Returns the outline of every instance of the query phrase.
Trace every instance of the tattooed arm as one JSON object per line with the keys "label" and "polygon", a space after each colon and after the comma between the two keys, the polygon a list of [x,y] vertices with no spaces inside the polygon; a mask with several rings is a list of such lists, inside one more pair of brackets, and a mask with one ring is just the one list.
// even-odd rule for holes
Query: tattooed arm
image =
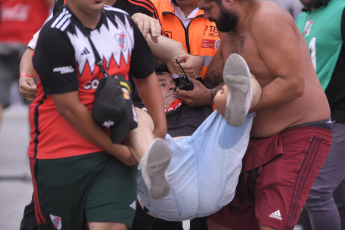
{"label": "tattooed arm", "polygon": [[223,79],[223,72],[224,64],[222,52],[220,49],[215,55],[213,58],[203,79],[206,87],[210,89],[211,99],[212,102],[217,92],[221,89],[224,84]]}
{"label": "tattooed arm", "polygon": [[222,52],[223,51],[219,50],[212,59],[212,60],[203,79],[204,82],[206,87],[212,89],[220,85],[223,85],[223,70],[224,64]]}

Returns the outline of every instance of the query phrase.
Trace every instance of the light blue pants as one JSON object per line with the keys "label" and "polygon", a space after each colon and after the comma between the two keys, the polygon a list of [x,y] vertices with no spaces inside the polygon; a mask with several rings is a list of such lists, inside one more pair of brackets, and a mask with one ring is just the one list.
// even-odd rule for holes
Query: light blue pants
{"label": "light blue pants", "polygon": [[254,113],[248,115],[244,124],[240,127],[233,127],[228,125],[223,116],[214,111],[200,126],[191,136],[184,137],[174,141],[170,135],[165,136],[171,151],[172,157],[167,170],[168,181],[170,186],[170,193],[164,198],[157,200],[151,198],[140,173],[138,176],[138,193],[142,203],[153,214],[159,218],[171,221],[177,221],[186,220],[209,215],[216,212],[229,203],[234,197],[239,175],[242,167],[242,160],[248,145]]}

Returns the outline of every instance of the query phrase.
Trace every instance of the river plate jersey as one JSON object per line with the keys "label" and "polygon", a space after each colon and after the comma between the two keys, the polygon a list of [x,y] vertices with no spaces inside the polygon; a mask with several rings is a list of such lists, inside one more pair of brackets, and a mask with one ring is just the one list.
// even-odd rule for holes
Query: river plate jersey
{"label": "river plate jersey", "polygon": [[301,13],[296,19],[296,24],[306,40],[308,44],[311,55],[312,61],[321,84],[327,96],[332,112],[332,119],[345,124],[345,67],[344,63],[345,59],[345,51],[344,47],[345,33],[345,19],[344,15],[345,1],[341,0],[332,0],[326,7],[322,6],[315,10]]}
{"label": "river plate jersey", "polygon": [[[152,2],[148,0],[116,0],[114,4],[113,3],[113,7],[121,9],[125,11],[131,16],[136,13],[142,13],[159,20],[159,16],[157,11]],[[66,0],[56,0],[55,3],[53,12],[56,13],[61,9],[66,2]]]}
{"label": "river plate jersey", "polygon": [[153,73],[155,66],[155,61],[152,53],[141,33],[127,13],[118,9],[106,6],[103,11],[100,21],[96,28],[92,30],[84,27],[68,8],[68,6],[64,6],[64,8],[45,24],[41,31],[33,59],[34,66],[38,74],[37,97],[30,106],[30,125],[31,129],[30,136],[29,156],[41,159],[51,159],[81,155],[101,151],[103,150],[83,138],[57,111],[51,98],[50,94],[59,94],[78,91],[80,102],[86,106],[91,112],[93,105],[95,91],[102,74],[95,62],[95,55],[88,38],[90,38],[103,62],[104,69],[111,75],[118,74],[123,75],[127,80],[129,74],[136,78],[144,78]]}

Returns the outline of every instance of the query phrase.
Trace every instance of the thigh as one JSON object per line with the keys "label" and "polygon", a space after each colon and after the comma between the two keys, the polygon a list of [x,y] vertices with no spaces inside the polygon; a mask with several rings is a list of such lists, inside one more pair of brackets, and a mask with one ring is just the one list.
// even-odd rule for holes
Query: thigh
{"label": "thigh", "polygon": [[281,139],[283,147],[283,154],[277,157],[267,164],[263,166],[260,174],[255,183],[255,214],[260,226],[264,225],[279,229],[292,229],[297,222],[303,206],[307,198],[309,191],[327,156],[330,147],[331,139],[331,132],[320,128],[302,128],[298,130],[290,131],[281,135]]}
{"label": "thigh", "polygon": [[19,230],[37,230],[37,225],[35,215],[34,200],[33,196],[31,202],[27,205],[25,207],[22,220],[21,221]]}
{"label": "thigh", "polygon": [[205,217],[201,217],[199,218],[195,218],[190,221],[190,230],[208,230],[207,223],[207,218]]}
{"label": "thigh", "polygon": [[156,218],[150,215],[140,206],[139,201],[137,201],[135,216],[131,227],[130,230],[160,230],[164,229],[165,230],[183,230],[182,225],[182,221],[164,221],[166,220]]}
{"label": "thigh", "polygon": [[71,171],[70,165],[77,163],[74,159],[70,160],[65,159],[39,160],[31,159],[33,174],[35,211],[36,219],[38,225],[38,229],[59,229],[63,227],[67,230],[78,229],[82,230],[87,228],[85,215],[83,213],[83,204],[86,197],[82,194],[87,190],[88,184],[84,181],[89,181],[87,178],[82,176],[78,169]]}
{"label": "thigh", "polygon": [[[117,221],[117,215],[108,221],[106,219],[116,211],[124,206],[122,199],[127,201],[124,213],[128,210],[134,214],[134,205],[130,206],[135,200],[136,167],[130,167],[126,170],[124,165],[113,157],[105,153],[95,153],[81,156],[49,160],[37,160],[36,164],[31,164],[34,168],[34,176],[33,181],[35,188],[35,206],[36,218],[39,229],[54,229],[63,226],[64,230],[87,229],[87,222],[96,222],[98,215],[104,214],[105,221],[98,222],[119,222],[130,226],[133,216],[130,216],[129,220]],[[125,193],[134,193],[130,203],[125,196],[117,197]],[[113,196],[122,201],[118,204],[114,204]],[[123,178],[121,184],[117,178],[120,174]],[[116,193],[119,190],[126,190],[126,192]],[[128,184],[133,185],[130,190]],[[109,203],[105,204],[108,198]],[[103,183],[108,183],[106,187]],[[121,164],[123,167],[117,167]],[[114,189],[115,185],[118,188]],[[100,212],[95,214],[93,212]]]}
{"label": "thigh", "polygon": [[130,227],[133,220],[136,206],[136,202],[137,188],[136,183],[137,171],[137,167],[130,167],[126,166],[112,156],[109,156],[109,160],[97,178],[88,191],[85,203],[85,211],[88,222],[103,222],[122,223],[129,227]]}

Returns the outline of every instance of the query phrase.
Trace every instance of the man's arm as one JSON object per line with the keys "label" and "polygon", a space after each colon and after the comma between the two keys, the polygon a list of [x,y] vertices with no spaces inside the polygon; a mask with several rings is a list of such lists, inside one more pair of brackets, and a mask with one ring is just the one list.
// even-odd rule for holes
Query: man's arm
{"label": "man's arm", "polygon": [[158,40],[153,40],[149,35],[146,39],[152,51],[152,52],[157,59],[167,64],[168,68],[171,73],[175,73],[173,65],[177,56],[183,54],[187,54],[182,45],[180,42],[176,41],[161,35],[156,39]]}
{"label": "man's arm", "polygon": [[216,53],[211,62],[203,79],[205,86],[198,81],[194,81],[194,90],[188,91],[181,90],[177,89],[178,96],[183,102],[192,107],[198,107],[206,105],[212,104],[215,94],[221,89],[224,84],[223,79],[223,69],[224,65],[223,56],[221,50]]}
{"label": "man's arm", "polygon": [[86,139],[98,146],[102,148],[108,153],[114,156],[127,165],[136,165],[137,163],[135,159],[127,147],[123,145],[117,144],[113,144],[108,134],[96,123],[88,109],[79,101],[78,92],[77,91],[67,93],[50,95],[53,101],[59,114],[64,117],[69,124],[80,134]]}
{"label": "man's arm", "polygon": [[45,0],[49,7],[53,7],[55,2],[54,0]]}
{"label": "man's arm", "polygon": [[164,111],[164,107],[163,98],[156,74],[154,71],[152,74],[145,78],[133,78],[136,86],[138,90],[139,95],[153,120],[154,124],[154,131],[153,133],[155,137],[165,138],[167,130],[166,116]]}
{"label": "man's arm", "polygon": [[193,55],[189,54],[181,54],[176,57],[176,58],[179,62],[184,71],[184,72],[182,70],[178,64],[177,65],[176,61],[173,62],[174,72],[175,73],[179,75],[183,75],[184,73],[185,72],[189,78],[197,79],[200,75],[200,72],[202,68],[204,65],[203,58],[200,56]]}
{"label": "man's arm", "polygon": [[148,35],[155,41],[157,41],[157,37],[159,37],[161,33],[161,26],[159,20],[156,19],[141,13],[136,13],[132,15],[132,19],[137,25],[143,35],[145,39],[148,39]]}
{"label": "man's arm", "polygon": [[215,55],[212,59],[212,60],[203,79],[204,82],[206,87],[211,89],[216,88],[223,85],[223,76],[224,60],[221,48]]}
{"label": "man's arm", "polygon": [[35,75],[36,77],[36,72],[33,66],[32,61],[32,57],[34,52],[31,48],[27,48],[23,55],[21,59],[20,66],[20,74],[25,73],[29,75],[29,77],[24,75],[22,75],[19,79],[19,90],[23,97],[28,100],[31,101],[35,99],[37,91],[36,85],[34,81]]}
{"label": "man's arm", "polygon": [[172,74],[176,73],[177,74],[182,75],[183,73],[179,66],[177,64],[175,60],[177,58],[180,62],[181,65],[184,69],[188,76],[195,79],[199,77],[200,70],[203,66],[203,60],[201,57],[188,54],[187,53],[180,42],[171,39],[161,35],[156,40],[149,36],[146,39],[155,57],[159,60],[167,64],[169,70]]}

